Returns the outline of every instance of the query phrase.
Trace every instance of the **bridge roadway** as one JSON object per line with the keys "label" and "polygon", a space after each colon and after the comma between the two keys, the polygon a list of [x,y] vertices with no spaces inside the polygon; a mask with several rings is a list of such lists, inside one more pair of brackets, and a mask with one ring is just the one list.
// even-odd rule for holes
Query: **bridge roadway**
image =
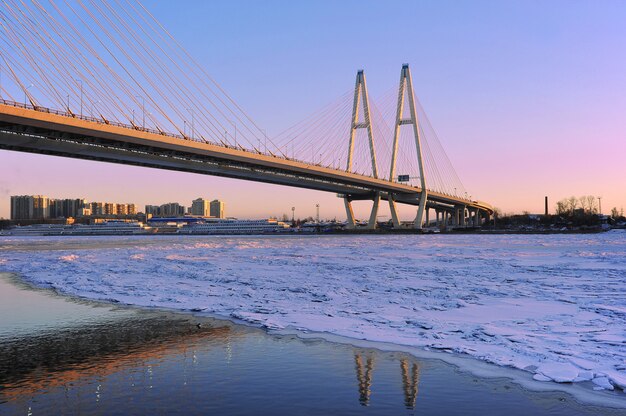
{"label": "bridge roadway", "polygon": [[[353,200],[373,199],[377,192],[386,201],[391,194],[396,202],[414,205],[418,205],[421,188],[283,157],[265,154],[224,145],[209,144],[132,125],[125,125],[88,117],[83,117],[46,108],[36,107],[8,101],[0,100],[0,149],[51,155],[213,175],[332,192]],[[428,190],[428,207],[449,212],[462,207],[487,215],[494,213],[491,205]]]}

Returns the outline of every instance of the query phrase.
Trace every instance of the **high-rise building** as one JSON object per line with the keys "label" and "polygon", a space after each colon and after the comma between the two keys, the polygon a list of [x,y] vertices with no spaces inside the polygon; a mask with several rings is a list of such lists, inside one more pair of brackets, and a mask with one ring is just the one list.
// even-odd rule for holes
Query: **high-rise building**
{"label": "high-rise building", "polygon": [[127,214],[127,210],[128,204],[115,204],[116,207],[115,208],[116,215],[122,216],[126,216]]}
{"label": "high-rise building", "polygon": [[50,217],[49,202],[48,197],[40,195],[32,196],[33,200],[33,208],[32,219],[46,219]]}
{"label": "high-rise building", "polygon": [[185,207],[176,202],[172,202],[170,203],[164,204],[159,207],[159,212],[158,216],[163,217],[173,217],[184,216],[185,212]]}
{"label": "high-rise building", "polygon": [[225,218],[225,206],[223,202],[217,199],[210,202],[210,216],[212,217],[221,218]]}
{"label": "high-rise building", "polygon": [[117,215],[117,204],[111,203],[104,203],[104,215],[111,216]]}
{"label": "high-rise building", "polygon": [[91,205],[91,215],[96,216],[100,216],[104,215],[104,204],[101,202],[92,202]]}
{"label": "high-rise building", "polygon": [[160,215],[160,207],[155,205],[146,205],[145,208],[145,212],[146,216],[153,216],[155,217]]}
{"label": "high-rise building", "polygon": [[49,218],[59,218],[64,216],[63,213],[63,201],[61,200],[53,199],[49,198],[48,203]]}
{"label": "high-rise building", "polygon": [[191,212],[192,215],[203,216],[205,217],[210,216],[210,202],[202,198],[197,199],[192,201]]}
{"label": "high-rise building", "polygon": [[29,219],[32,217],[33,207],[33,200],[31,196],[22,195],[24,196],[11,196],[11,220]]}
{"label": "high-rise building", "polygon": [[96,202],[88,202],[84,199],[52,199],[45,196],[37,195],[24,195],[22,196],[11,196],[11,219],[16,220],[36,220],[66,218],[72,218],[90,216],[96,216],[137,215],[136,204],[123,204]]}
{"label": "high-rise building", "polygon": [[56,205],[61,207],[61,211],[57,208],[57,213],[56,217],[73,218],[83,215],[84,211],[83,210],[85,207],[90,208],[89,203],[84,199],[65,199],[61,200],[56,200]]}
{"label": "high-rise building", "polygon": [[30,195],[25,195],[21,196],[11,196],[11,219],[17,220],[18,219],[46,219],[50,217],[50,201],[48,197],[40,195],[28,196]]}

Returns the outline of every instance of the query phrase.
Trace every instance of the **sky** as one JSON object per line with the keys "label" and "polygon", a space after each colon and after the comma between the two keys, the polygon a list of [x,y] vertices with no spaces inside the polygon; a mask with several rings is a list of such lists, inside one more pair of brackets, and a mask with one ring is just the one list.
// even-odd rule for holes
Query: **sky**
{"label": "sky", "polygon": [[[228,92],[271,136],[302,120],[353,87],[356,70],[365,69],[371,97],[397,86],[402,63],[410,63],[414,88],[460,178],[474,199],[488,202],[504,212],[543,212],[544,195],[549,197],[551,212],[557,200],[570,196],[601,195],[603,212],[626,206],[626,2],[620,1],[308,1],[144,1],[145,6]],[[141,206],[176,201],[188,205],[197,197],[225,200],[227,215],[245,218],[290,215],[293,206],[298,217],[315,216],[315,204],[319,204],[321,218],[345,218],[343,202],[333,194],[215,177],[37,155],[0,151],[0,217],[9,217],[9,195],[42,194],[57,198],[83,197],[93,201],[132,202]],[[371,202],[354,203],[357,216],[367,217]],[[414,217],[414,207],[400,207],[403,219]]]}

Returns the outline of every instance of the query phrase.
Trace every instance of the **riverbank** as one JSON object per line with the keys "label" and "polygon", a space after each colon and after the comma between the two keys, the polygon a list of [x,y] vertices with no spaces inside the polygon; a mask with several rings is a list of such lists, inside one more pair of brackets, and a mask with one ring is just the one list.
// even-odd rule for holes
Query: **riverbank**
{"label": "riverbank", "polygon": [[157,309],[134,308],[58,295],[51,290],[34,288],[12,275],[0,273],[0,320],[3,324],[0,336],[0,413],[8,415],[27,414],[155,414],[364,414],[453,414],[567,415],[620,414],[619,410],[577,404],[574,398],[563,392],[530,392],[498,374],[485,378],[467,373],[434,357],[416,358],[408,353],[320,340],[318,335],[296,334],[269,335],[265,331],[190,313],[178,313]]}

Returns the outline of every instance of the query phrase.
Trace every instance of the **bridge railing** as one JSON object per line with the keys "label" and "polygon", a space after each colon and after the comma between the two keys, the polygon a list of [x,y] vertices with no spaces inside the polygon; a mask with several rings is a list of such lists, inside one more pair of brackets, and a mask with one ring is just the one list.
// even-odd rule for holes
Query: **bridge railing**
{"label": "bridge railing", "polygon": [[[0,99],[0,104],[37,111],[40,112],[54,114],[66,117],[88,121],[103,125],[110,125],[129,129],[144,132],[190,141],[202,143],[202,142],[225,148],[239,150],[249,152],[253,152],[239,145],[234,146],[223,142],[216,142],[207,140],[202,136],[202,141],[180,134],[176,134],[156,129],[147,128],[133,124],[127,124],[115,121],[108,120],[102,116],[98,117],[76,114],[70,111],[63,111],[45,107],[22,103],[4,99]],[[345,169],[335,168],[317,163],[281,155],[276,155],[270,152],[265,152],[255,149],[257,153],[285,160],[294,161],[306,164],[330,168],[348,173],[352,173]]]}

